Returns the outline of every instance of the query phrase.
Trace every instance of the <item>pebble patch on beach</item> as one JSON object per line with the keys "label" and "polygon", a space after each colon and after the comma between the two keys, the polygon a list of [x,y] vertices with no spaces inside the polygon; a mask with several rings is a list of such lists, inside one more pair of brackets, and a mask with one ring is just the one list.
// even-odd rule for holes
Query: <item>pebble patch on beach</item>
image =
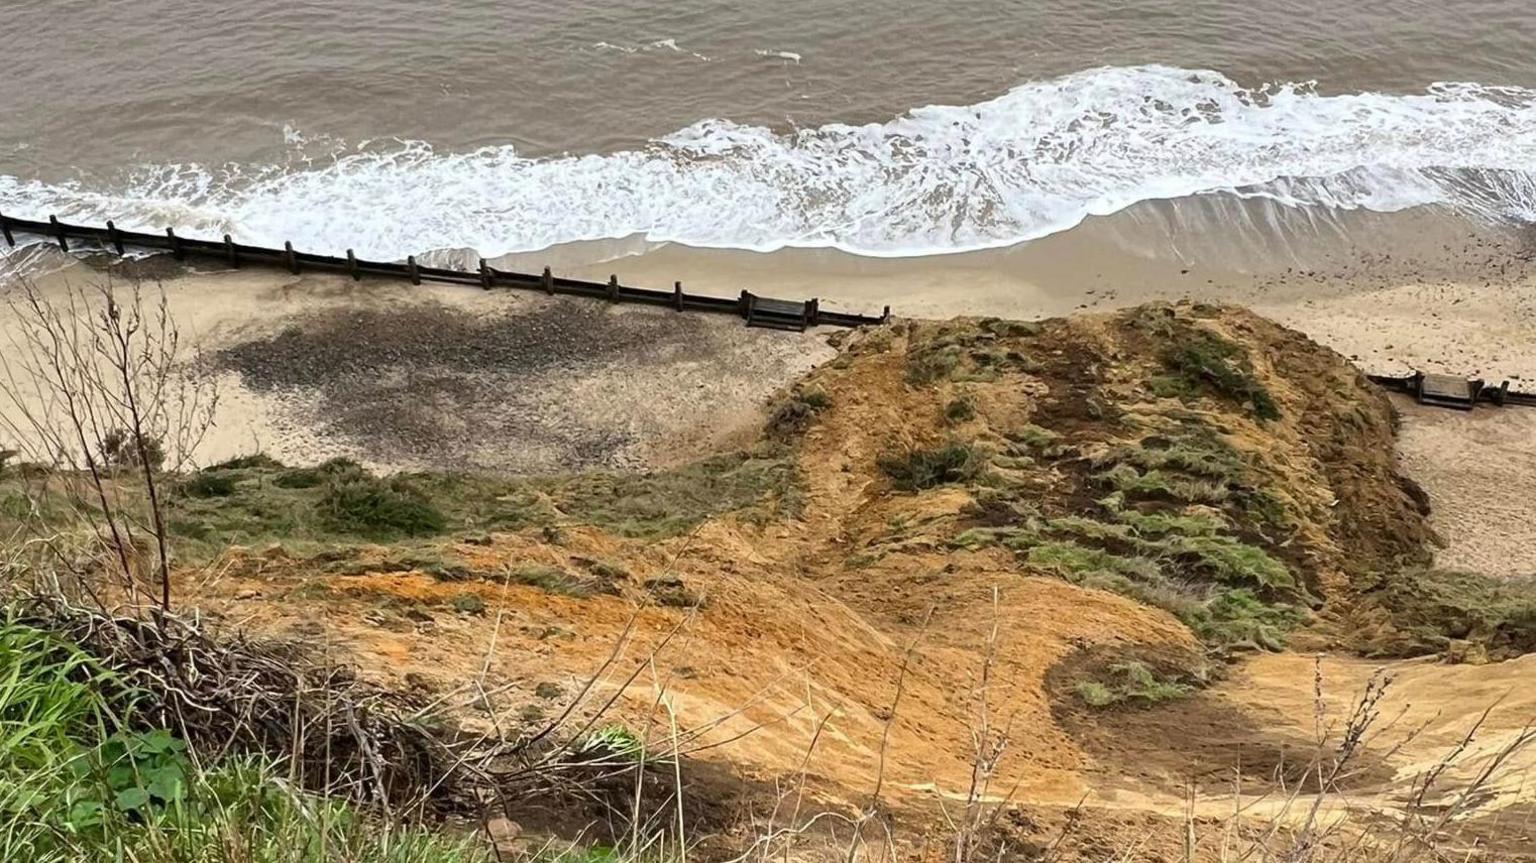
{"label": "pebble patch on beach", "polygon": [[635,469],[653,462],[663,439],[707,437],[735,415],[749,414],[763,398],[807,368],[820,338],[745,329],[734,320],[645,309],[617,309],[588,301],[540,298],[488,315],[433,302],[377,308],[347,305],[315,310],[289,319],[270,333],[222,348],[210,358],[221,370],[238,373],[243,386],[263,395],[279,395],[329,437],[344,442],[373,462],[408,467],[532,472],[592,468]]}

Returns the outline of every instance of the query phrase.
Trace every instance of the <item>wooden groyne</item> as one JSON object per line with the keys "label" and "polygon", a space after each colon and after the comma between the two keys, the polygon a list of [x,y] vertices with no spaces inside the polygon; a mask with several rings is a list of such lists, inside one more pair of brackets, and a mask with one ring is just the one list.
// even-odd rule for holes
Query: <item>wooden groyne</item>
{"label": "wooden groyne", "polygon": [[419,265],[413,255],[401,263],[369,261],[357,258],[349,248],[343,258],[298,251],[289,241],[280,249],[235,243],[227,233],[220,242],[178,236],[168,227],[163,235],[120,230],[109,220],[104,227],[65,224],[51,215],[46,223],[0,215],[0,234],[9,246],[17,245],[17,236],[32,235],[70,252],[72,241],[77,245],[89,244],[121,256],[130,249],[166,251],[178,260],[200,259],[234,268],[253,266],[279,267],[292,273],[319,272],[347,275],[359,281],[364,276],[405,280],[418,285],[427,282],[464,285],[484,289],[508,288],[554,295],[578,296],[618,303],[635,303],[665,307],[679,311],[729,314],[743,318],[749,326],[802,331],[813,326],[855,327],[886,322],[891,314],[888,305],[878,317],[822,309],[818,299],[794,301],[761,297],[744,290],[735,298],[686,293],[678,281],[670,291],[621,285],[615,275],[605,284],[556,276],[546,267],[540,275],[495,269],[482,257],[475,272]]}

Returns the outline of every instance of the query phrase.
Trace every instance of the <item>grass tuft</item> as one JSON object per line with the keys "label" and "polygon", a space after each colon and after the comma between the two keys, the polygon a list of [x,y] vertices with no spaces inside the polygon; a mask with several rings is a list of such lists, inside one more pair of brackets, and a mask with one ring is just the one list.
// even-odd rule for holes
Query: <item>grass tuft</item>
{"label": "grass tuft", "polygon": [[976,478],[986,461],[971,444],[951,441],[935,449],[912,449],[899,456],[882,457],[878,463],[881,470],[890,478],[896,488],[906,491],[917,491],[948,484],[959,483]]}

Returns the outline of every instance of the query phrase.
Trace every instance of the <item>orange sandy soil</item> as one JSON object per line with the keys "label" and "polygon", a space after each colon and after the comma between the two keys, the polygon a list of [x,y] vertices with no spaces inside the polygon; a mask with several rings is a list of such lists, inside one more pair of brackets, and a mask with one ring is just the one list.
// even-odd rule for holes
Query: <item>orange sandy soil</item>
{"label": "orange sandy soil", "polygon": [[[1374,670],[1386,664],[1397,678],[1381,711],[1397,725],[1371,740],[1349,800],[1326,803],[1389,813],[1402,806],[1414,779],[1494,703],[1472,755],[1485,755],[1536,715],[1536,658],[1475,667],[1426,660],[1375,662],[1353,658],[1343,649],[1389,624],[1352,617],[1352,581],[1360,570],[1425,551],[1432,535],[1394,472],[1390,407],[1338,355],[1246,312],[1181,309],[1177,315],[1248,346],[1253,367],[1282,408],[1282,419],[1265,424],[1212,397],[1187,405],[1147,392],[1145,346],[1125,315],[1046,322],[1038,335],[998,336],[997,346],[1033,351],[1029,366],[917,385],[906,378],[914,346],[946,333],[941,324],[901,324],[860,335],[800,385],[825,391],[830,405],[793,438],[806,489],[800,515],[764,524],[736,515],[710,520],[687,535],[650,542],[621,538],[581,525],[450,541],[442,547],[485,578],[448,583],[419,572],[335,575],[279,549],[233,550],[213,566],[180,575],[183,600],[248,631],[304,641],[390,685],[436,693],[446,711],[472,726],[521,728],[555,715],[617,649],[588,703],[598,703],[633,675],[613,711],[628,725],[710,761],[726,763],[744,780],[809,787],[824,804],[847,811],[864,806],[881,776],[883,802],[936,825],[969,794],[980,722],[1008,733],[988,794],[1015,807],[1010,829],[1038,848],[1073,818],[1096,824],[1088,849],[1177,848],[1185,812],[1210,825],[1232,815],[1235,776],[1256,817],[1283,809],[1277,785],[1315,754],[1318,715],[1335,727]],[[1229,664],[1210,687],[1174,703],[1093,714],[1076,705],[1060,675],[1079,656],[1135,654],[1193,666],[1204,662],[1197,638],[1170,614],[1113,593],[1075,586],[1001,548],[957,550],[949,542],[968,522],[974,491],[958,486],[897,493],[876,463],[885,454],[958,436],[985,442],[1031,421],[1090,451],[1184,412],[1216,428],[1285,503],[1296,531],[1275,549],[1326,604],[1292,646],[1330,651],[1320,660],[1299,652],[1259,653]],[[624,568],[616,596],[562,597],[495,575],[534,563],[580,573],[597,560]],[[1519,811],[1535,799],[1520,779],[1535,762],[1528,751],[1475,809],[1479,819]],[[698,601],[696,609],[660,605],[646,581],[676,577]],[[1031,475],[1045,501],[1060,499],[1070,479],[1045,465]],[[976,418],[947,427],[942,408],[959,394],[975,403]],[[1080,408],[1102,398],[1130,419],[1098,421]],[[484,599],[484,613],[455,612],[452,602],[467,593]],[[540,683],[558,685],[559,697],[539,698]],[[1314,668],[1321,669],[1322,700],[1315,699]],[[1518,828],[1499,828],[1518,847]],[[1409,728],[1425,729],[1399,747]]]}

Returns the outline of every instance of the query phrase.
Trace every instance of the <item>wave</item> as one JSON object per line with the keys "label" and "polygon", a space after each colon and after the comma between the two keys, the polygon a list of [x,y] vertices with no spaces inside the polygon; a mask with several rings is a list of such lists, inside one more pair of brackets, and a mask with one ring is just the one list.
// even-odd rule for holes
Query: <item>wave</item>
{"label": "wave", "polygon": [[149,166],[117,189],[0,177],[0,210],[17,215],[99,221],[111,217],[124,228],[159,230],[170,224],[189,235],[233,234],[242,241],[274,245],[291,238],[300,248],[389,259],[433,249],[472,248],[489,257],[576,241],[640,236],[652,241],[767,251],[785,247],[832,247],[875,257],[934,254],[1008,245],[1068,229],[1089,217],[1110,214],[1142,201],[1215,193],[1267,198],[1291,206],[1391,211],[1427,204],[1449,204],[1495,218],[1536,218],[1536,89],[1444,83],[1415,94],[1323,94],[1307,83],[1245,89],[1218,72],[1144,66],[1102,68],[1019,86],[974,106],[924,106],[882,124],[833,124],[784,133],[717,119],[702,121],[640,148],[608,154],[528,158],[506,145],[453,154],[416,141],[269,167]]}

